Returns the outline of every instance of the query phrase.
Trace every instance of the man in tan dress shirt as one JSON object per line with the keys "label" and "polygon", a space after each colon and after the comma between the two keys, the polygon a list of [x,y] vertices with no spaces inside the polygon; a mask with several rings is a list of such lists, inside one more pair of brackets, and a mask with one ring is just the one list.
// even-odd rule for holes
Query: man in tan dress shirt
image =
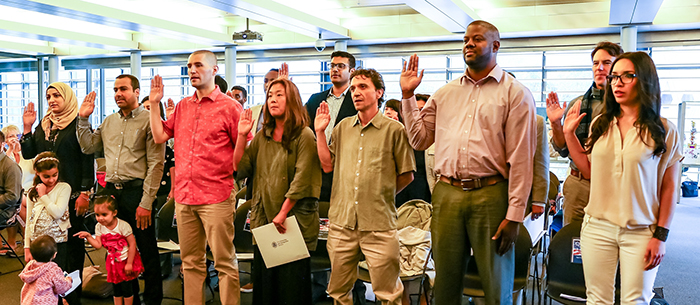
{"label": "man in tan dress shirt", "polygon": [[[115,196],[118,206],[119,218],[128,222],[132,228],[143,263],[145,285],[143,299],[145,304],[160,304],[163,296],[161,271],[153,221],[152,205],[155,200],[162,176],[165,156],[165,145],[154,143],[149,120],[149,112],[139,105],[139,81],[135,76],[125,74],[117,77],[114,84],[114,99],[120,110],[107,117],[99,128],[93,132],[89,119],[94,109],[94,92],[89,95],[80,107],[77,130],[78,141],[84,154],[92,154],[96,151],[104,151],[106,166],[106,189]],[[139,281],[134,281],[134,291],[138,301]]]}
{"label": "man in tan dress shirt", "polygon": [[330,225],[327,245],[331,263],[331,274],[327,292],[336,304],[349,305],[353,303],[351,291],[357,278],[357,268],[361,253],[365,254],[375,295],[382,304],[401,304],[403,286],[399,278],[399,246],[396,223],[397,217],[394,201],[395,194],[411,182],[415,168],[414,156],[402,124],[386,117],[378,111],[384,92],[384,83],[379,73],[372,69],[360,69],[352,72],[350,90],[358,115],[345,118],[332,131],[330,148],[324,132],[331,119],[328,104],[323,101],[316,112],[315,125],[319,155],[323,171],[334,173],[329,215]]}
{"label": "man in tan dress shirt", "polygon": [[403,97],[402,110],[411,145],[416,149],[425,149],[435,142],[435,171],[440,177],[433,193],[434,212],[431,229],[436,269],[435,304],[460,304],[463,289],[462,278],[471,248],[477,263],[487,304],[512,304],[512,292],[514,276],[514,242],[517,237],[519,224],[523,219],[532,184],[536,134],[535,105],[530,91],[496,65],[496,56],[500,46],[498,29],[486,21],[474,21],[467,27],[462,51],[467,67],[464,75],[439,89],[430,99],[422,111],[417,110],[414,92],[422,80],[423,73],[418,74],[418,57],[414,54],[403,69],[400,81]]}

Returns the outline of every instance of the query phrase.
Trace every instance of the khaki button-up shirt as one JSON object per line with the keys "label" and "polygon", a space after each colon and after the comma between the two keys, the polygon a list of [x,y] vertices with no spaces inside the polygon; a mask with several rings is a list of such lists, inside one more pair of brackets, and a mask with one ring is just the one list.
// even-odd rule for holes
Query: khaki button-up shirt
{"label": "khaki button-up shirt", "polygon": [[96,151],[103,150],[106,164],[106,181],[114,183],[127,181],[135,179],[144,179],[143,188],[143,194],[139,206],[150,211],[156,196],[162,175],[165,155],[165,144],[156,144],[153,139],[149,118],[149,112],[140,106],[125,116],[119,111],[107,117],[98,129],[92,132],[89,119],[78,116],[77,136],[83,154],[92,154]]}
{"label": "khaki button-up shirt", "polygon": [[250,145],[246,150],[238,166],[236,179],[253,178],[253,191],[251,207],[251,228],[255,228],[272,222],[280,211],[286,198],[297,201],[288,215],[296,217],[309,250],[315,250],[319,229],[319,217],[317,199],[320,195],[321,181],[321,168],[316,145],[315,136],[309,127],[305,127],[297,138],[291,141],[289,150],[283,147],[282,143],[272,140],[272,128],[265,128],[257,133]]}
{"label": "khaki button-up shirt", "polygon": [[384,231],[396,229],[397,216],[394,201],[396,190],[396,179],[398,175],[415,170],[414,152],[410,145],[403,125],[378,113],[364,128],[357,115],[343,119],[333,130],[329,147],[334,168],[334,172],[329,218],[331,223],[350,229],[356,228],[362,231]]}

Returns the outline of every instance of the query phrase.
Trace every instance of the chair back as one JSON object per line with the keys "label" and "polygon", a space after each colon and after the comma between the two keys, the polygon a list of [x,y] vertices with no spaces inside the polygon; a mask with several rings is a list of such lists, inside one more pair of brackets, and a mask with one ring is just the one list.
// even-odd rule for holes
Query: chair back
{"label": "chair back", "polygon": [[[514,271],[514,283],[513,292],[518,291],[526,286],[530,267],[532,243],[530,235],[525,227],[521,224],[519,224],[519,229],[518,236],[515,243],[515,253],[514,258],[515,262]],[[479,297],[483,297],[484,295],[481,279],[479,275],[475,258],[472,256],[469,261],[463,283],[464,287],[463,292],[464,295]]]}
{"label": "chair back", "polygon": [[157,240],[161,240],[166,241],[171,240],[179,244],[179,242],[176,224],[174,221],[175,213],[175,200],[172,198],[161,207],[156,216],[156,236]]}
{"label": "chair back", "polygon": [[235,200],[236,210],[238,207],[240,201],[241,203],[241,199],[245,200],[247,189],[248,188],[244,186],[236,193]]}
{"label": "chair back", "polygon": [[582,263],[572,263],[573,240],[580,237],[581,225],[582,221],[575,221],[565,226],[554,235],[549,246],[549,252],[547,268],[547,287],[546,291],[547,295],[557,300],[562,293],[582,298],[586,298],[586,289]]}
{"label": "chair back", "polygon": [[[250,210],[251,206],[251,201],[249,200],[237,207],[234,222],[235,234],[233,242],[237,253],[253,253],[254,251],[252,241],[252,232],[244,230],[248,218],[248,214]],[[247,228],[250,228],[249,224]]]}

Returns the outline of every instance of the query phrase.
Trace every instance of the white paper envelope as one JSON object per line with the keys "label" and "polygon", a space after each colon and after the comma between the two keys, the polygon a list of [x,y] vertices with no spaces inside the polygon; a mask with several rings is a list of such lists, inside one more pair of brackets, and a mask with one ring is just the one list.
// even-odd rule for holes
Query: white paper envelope
{"label": "white paper envelope", "polygon": [[291,262],[310,257],[299,226],[295,216],[290,216],[285,221],[286,233],[280,234],[272,223],[256,228],[252,229],[252,233],[255,239],[267,268],[271,268]]}

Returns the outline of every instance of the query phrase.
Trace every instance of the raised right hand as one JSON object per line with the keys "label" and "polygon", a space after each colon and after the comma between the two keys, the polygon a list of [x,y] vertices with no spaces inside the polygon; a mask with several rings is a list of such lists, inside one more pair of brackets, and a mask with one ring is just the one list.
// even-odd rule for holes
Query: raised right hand
{"label": "raised right hand", "polygon": [[166,119],[169,119],[174,112],[175,108],[175,105],[172,99],[173,98],[169,98],[167,102],[167,106],[165,110],[166,112]]}
{"label": "raised right hand", "polygon": [[163,78],[158,75],[157,75],[152,78],[151,83],[149,99],[152,105],[156,105],[157,106],[154,107],[158,107],[157,104],[160,102],[163,97],[164,93],[163,88],[164,87],[162,79]]}
{"label": "raised right hand", "polygon": [[94,102],[96,97],[96,95],[95,91],[91,91],[85,98],[79,109],[79,116],[85,118],[89,118],[89,116],[93,113],[95,106]]}
{"label": "raised right hand", "polygon": [[327,103],[323,101],[318,108],[316,114],[314,124],[315,129],[316,133],[324,133],[330,122],[330,118],[329,107]]}
{"label": "raised right hand", "polygon": [[419,86],[422,80],[424,73],[424,69],[418,74],[418,67],[419,59],[417,55],[413,54],[410,58],[408,62],[404,62],[400,78],[400,84],[403,98],[409,98],[414,95],[414,90]]}
{"label": "raised right hand", "polygon": [[24,135],[31,132],[31,128],[35,121],[36,121],[37,115],[37,114],[34,108],[34,103],[30,102],[25,106],[25,108],[23,114]]}
{"label": "raised right hand", "polygon": [[580,113],[581,100],[579,100],[570,108],[566,115],[563,127],[564,134],[571,133],[575,133],[575,132],[586,113]]}
{"label": "raised right hand", "polygon": [[249,109],[245,109],[242,113],[239,118],[238,128],[238,132],[239,136],[245,137],[249,134],[253,127],[254,122],[253,121],[252,115],[252,111],[249,107]]}
{"label": "raised right hand", "polygon": [[546,112],[549,119],[552,124],[561,125],[561,120],[564,114],[567,105],[566,101],[562,103],[564,104],[560,106],[558,96],[556,92],[550,92],[546,99]]}

